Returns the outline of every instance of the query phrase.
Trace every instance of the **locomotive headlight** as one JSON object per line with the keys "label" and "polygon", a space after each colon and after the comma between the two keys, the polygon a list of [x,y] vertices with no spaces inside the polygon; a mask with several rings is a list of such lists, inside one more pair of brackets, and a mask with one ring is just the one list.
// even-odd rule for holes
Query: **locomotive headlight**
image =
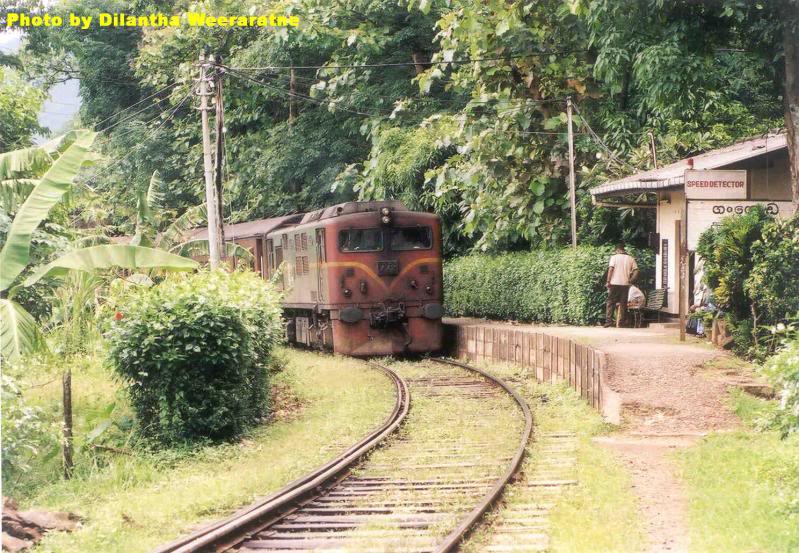
{"label": "locomotive headlight", "polygon": [[384,207],[380,209],[381,216],[381,220],[384,225],[388,225],[391,224],[391,212],[389,208],[388,207]]}
{"label": "locomotive headlight", "polygon": [[433,289],[432,287],[428,285],[425,289],[426,293],[431,295],[433,293]]}
{"label": "locomotive headlight", "polygon": [[390,216],[382,216],[381,220],[384,225],[387,225],[391,223],[391,219]]}
{"label": "locomotive headlight", "polygon": [[346,288],[343,291],[343,293],[345,297],[349,297],[352,295],[352,291],[350,289]]}
{"label": "locomotive headlight", "polygon": [[389,216],[390,214],[390,209],[387,207],[383,207],[381,210],[381,215],[385,216]]}

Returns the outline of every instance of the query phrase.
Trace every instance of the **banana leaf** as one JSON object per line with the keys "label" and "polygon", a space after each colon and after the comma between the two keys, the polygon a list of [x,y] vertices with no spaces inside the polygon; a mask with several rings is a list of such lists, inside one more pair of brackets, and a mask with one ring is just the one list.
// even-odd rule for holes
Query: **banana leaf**
{"label": "banana leaf", "polygon": [[[196,256],[209,256],[209,242],[205,239],[197,239],[185,242],[173,247],[170,251],[189,257]],[[225,255],[228,257],[235,257],[244,261],[249,262],[253,260],[253,255],[250,250],[240,245],[230,242],[225,242]]]}
{"label": "banana leaf", "polygon": [[125,269],[161,269],[169,271],[190,271],[196,269],[199,265],[196,261],[158,249],[120,244],[101,245],[72,251],[41,267],[22,284],[27,287],[46,277],[55,277],[62,276],[73,270],[91,272],[115,267]]}
{"label": "banana leaf", "polygon": [[153,245],[153,241],[150,236],[155,233],[155,229],[157,226],[156,215],[156,210],[161,208],[164,196],[163,189],[165,183],[156,169],[152,175],[147,190],[141,189],[136,192],[137,205],[136,210],[137,214],[135,232],[130,244],[136,246],[145,246],[149,247]]}
{"label": "banana leaf", "polygon": [[19,358],[22,354],[45,348],[45,342],[42,334],[34,318],[20,305],[6,298],[0,298],[0,352],[4,360],[13,361]]}
{"label": "banana leaf", "polygon": [[0,208],[4,209],[7,213],[14,213],[19,206],[23,204],[25,200],[38,183],[36,179],[21,178],[0,181]]}
{"label": "banana leaf", "polygon": [[53,162],[53,158],[48,153],[48,152],[39,146],[33,146],[31,147],[0,153],[0,180],[14,179],[23,175],[34,174],[38,174],[44,170]]}
{"label": "banana leaf", "polygon": [[29,263],[32,233],[47,216],[51,208],[60,201],[65,192],[70,188],[83,163],[89,156],[89,149],[94,141],[97,133],[83,130],[76,132],[76,139],[53,163],[19,209],[9,230],[5,244],[0,252],[0,265],[2,269],[0,276],[0,290],[6,290]]}
{"label": "banana leaf", "polygon": [[207,209],[205,203],[189,208],[168,227],[164,231],[158,238],[157,245],[162,248],[171,250],[177,245],[183,242],[189,230],[193,229],[207,222]]}

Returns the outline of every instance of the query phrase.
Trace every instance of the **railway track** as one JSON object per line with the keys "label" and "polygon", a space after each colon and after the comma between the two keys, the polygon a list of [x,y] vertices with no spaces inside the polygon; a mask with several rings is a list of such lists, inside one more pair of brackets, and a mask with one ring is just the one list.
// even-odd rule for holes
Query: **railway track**
{"label": "railway track", "polygon": [[[524,400],[505,383],[479,369],[453,361],[437,359],[416,363],[372,364],[393,378],[397,399],[393,412],[379,428],[339,457],[260,502],[202,530],[158,549],[155,553],[186,553],[200,551],[237,551],[245,553],[276,551],[298,553],[310,551],[343,552],[445,552],[454,550],[468,532],[497,499],[519,469],[532,429],[532,417]],[[496,432],[497,427],[507,427],[508,432]],[[415,404],[409,416],[410,396]]]}

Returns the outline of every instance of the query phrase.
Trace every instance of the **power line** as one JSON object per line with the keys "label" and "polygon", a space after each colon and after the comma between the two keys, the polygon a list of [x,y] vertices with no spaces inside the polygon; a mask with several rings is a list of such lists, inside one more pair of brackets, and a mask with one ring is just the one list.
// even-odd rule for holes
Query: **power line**
{"label": "power line", "polygon": [[552,55],[561,55],[575,53],[580,53],[588,51],[587,49],[581,49],[577,50],[543,51],[489,57],[477,58],[466,60],[455,60],[445,61],[407,62],[370,63],[360,64],[336,65],[279,66],[281,65],[254,67],[231,67],[228,69],[243,70],[268,70],[313,69],[350,69],[371,68],[392,67],[411,66],[450,65],[467,64],[486,61],[494,61],[516,59]]}
{"label": "power line", "polygon": [[[116,112],[108,117],[95,124],[95,127],[98,127],[104,123],[124,112],[131,109],[157,95],[165,91],[178,85],[179,83],[175,82],[153,93],[133,104]],[[149,105],[133,114],[132,115],[138,114],[152,106],[158,104],[161,100],[154,103],[156,104]],[[113,124],[97,132],[102,132],[109,129],[125,120],[124,118],[123,120]]]}
{"label": "power line", "polygon": [[611,159],[623,167],[635,169],[629,164],[619,159],[616,155],[604,142],[590,126],[586,120],[582,115],[576,103],[576,102],[572,104],[576,113],[580,116],[581,121],[595,142],[607,152]]}
{"label": "power line", "polygon": [[[191,96],[193,92],[189,91],[169,114],[166,118],[153,128],[148,130],[137,143],[126,154],[119,158],[111,159],[106,165],[107,168],[114,164],[120,163],[125,160],[141,148],[144,143],[155,135],[156,132],[165,125],[168,121],[172,120],[182,106]],[[86,184],[93,183],[99,178],[105,174],[103,171],[99,171],[87,178]],[[123,136],[133,130],[129,130],[116,136]]]}
{"label": "power line", "polygon": [[308,96],[294,92],[286,91],[274,86],[244,74],[239,73],[236,71],[231,70],[227,73],[241,79],[247,80],[274,91],[285,96],[294,97],[324,105],[328,105],[340,110],[359,115],[369,117],[382,117],[381,114],[370,113],[362,112],[358,110],[348,108],[330,103],[329,101],[321,100]]}

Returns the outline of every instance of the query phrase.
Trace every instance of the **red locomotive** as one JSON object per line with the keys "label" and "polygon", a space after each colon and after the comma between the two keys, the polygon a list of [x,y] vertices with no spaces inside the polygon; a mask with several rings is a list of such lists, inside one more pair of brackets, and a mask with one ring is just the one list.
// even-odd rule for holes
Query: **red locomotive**
{"label": "red locomotive", "polygon": [[[225,226],[225,238],[253,250],[256,270],[270,280],[277,273],[277,282],[284,292],[284,312],[289,342],[356,356],[368,356],[437,351],[442,346],[442,263],[440,218],[434,214],[410,211],[400,201],[348,202],[305,214]],[[196,238],[204,238],[207,231],[198,231]]]}

